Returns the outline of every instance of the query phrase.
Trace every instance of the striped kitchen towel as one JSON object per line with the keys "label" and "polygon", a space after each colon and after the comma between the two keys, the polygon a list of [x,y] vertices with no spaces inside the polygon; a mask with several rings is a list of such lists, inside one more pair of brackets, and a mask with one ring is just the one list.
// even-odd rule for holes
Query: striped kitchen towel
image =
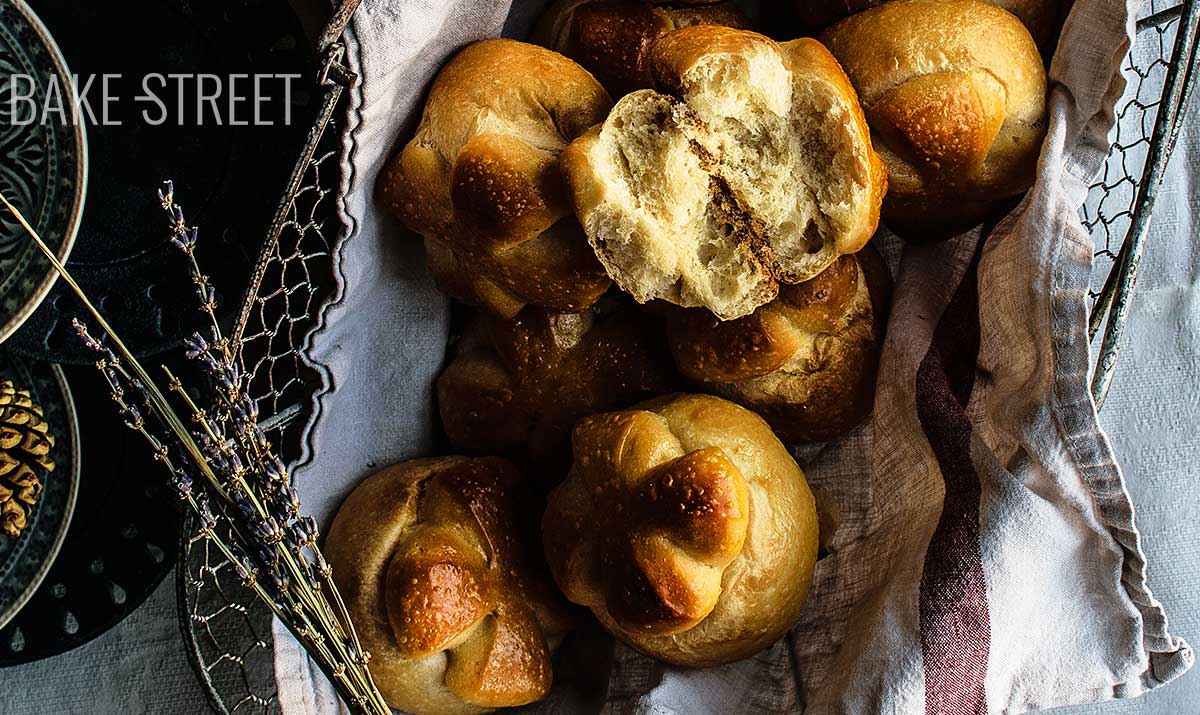
{"label": "striped kitchen towel", "polygon": [[[1050,71],[1049,124],[1035,188],[1002,221],[939,245],[903,247],[884,234],[875,240],[898,254],[896,287],[871,424],[802,461],[821,504],[824,551],[802,620],[784,641],[746,661],[703,671],[666,667],[620,646],[594,666],[608,670],[607,688],[585,693],[560,677],[550,700],[524,709],[537,713],[596,711],[690,715],[737,713],[1008,713],[1136,695],[1180,676],[1194,661],[1189,645],[1170,634],[1163,610],[1150,592],[1130,498],[1088,392],[1087,294],[1093,248],[1077,217],[1089,183],[1107,154],[1115,104],[1123,90],[1119,66],[1129,47],[1138,1],[1076,0]],[[442,360],[447,322],[446,307],[420,269],[419,250],[396,239],[397,228],[370,199],[374,176],[420,108],[423,89],[439,64],[465,43],[492,35],[524,37],[540,2],[378,0],[363,4],[348,35],[348,60],[363,82],[351,91],[343,156],[342,214],[349,231],[338,246],[339,293],[313,338],[311,356],[326,376],[309,436],[310,460],[295,473],[303,501],[323,519],[374,465],[418,455],[431,445],[430,384]],[[338,708],[327,685],[282,632],[276,642],[276,671],[284,713],[334,713]]]}

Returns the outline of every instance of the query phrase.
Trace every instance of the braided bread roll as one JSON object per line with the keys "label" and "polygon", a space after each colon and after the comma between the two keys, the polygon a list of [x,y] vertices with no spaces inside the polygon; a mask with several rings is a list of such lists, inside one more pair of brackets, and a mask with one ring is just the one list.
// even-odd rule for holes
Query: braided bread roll
{"label": "braided bread roll", "polygon": [[649,66],[649,48],[654,41],[674,30],[696,25],[711,24],[746,29],[750,21],[736,4],[729,1],[695,0],[678,2],[657,0],[559,0],[542,15],[534,31],[533,42],[557,51],[578,62],[595,76],[616,99],[634,90],[654,87]]}
{"label": "braided bread roll", "polygon": [[552,681],[551,654],[569,627],[565,605],[551,584],[537,548],[536,509],[514,466],[500,458],[443,457],[408,461],[385,468],[360,484],[342,504],[326,537],[325,552],[364,648],[371,653],[370,671],[390,707],[419,715],[468,715],[537,701],[547,693]]}
{"label": "braided bread roll", "polygon": [[530,305],[511,321],[488,317],[471,325],[453,358],[436,382],[438,408],[451,449],[468,455],[498,454],[512,459],[547,490],[558,483],[571,467],[570,432],[578,419],[597,412],[620,409],[675,388],[676,375],[660,324],[632,306],[603,304],[583,313],[554,313]]}
{"label": "braided bread roll", "polygon": [[757,412],[769,423],[780,438],[789,443],[829,440],[841,436],[859,424],[871,411],[890,288],[890,276],[878,253],[869,245],[857,254],[842,257],[818,276],[806,282],[784,287],[777,299],[744,318],[724,322],[697,308],[679,312],[667,322],[670,349],[682,374],[701,383],[705,389]]}
{"label": "braided bread roll", "polygon": [[980,0],[895,0],[845,19],[820,37],[841,64],[859,96],[877,149],[887,165],[889,190],[883,205],[883,218],[890,227],[911,240],[942,239],[976,224],[993,214],[1002,203],[1031,187],[1046,126],[1046,76],[1038,50],[1028,31],[1013,14]]}
{"label": "braided bread roll", "polygon": [[[1042,49],[1051,49],[1050,44],[1055,38],[1058,27],[1059,0],[985,0],[991,4],[1004,9],[1018,17]],[[796,0],[795,5],[802,29],[805,33],[815,35],[844,18],[882,4],[886,0]]]}
{"label": "braided bread roll", "polygon": [[606,92],[586,70],[558,53],[522,42],[494,38],[469,45],[452,58],[435,78],[415,135],[380,175],[378,190],[383,205],[424,238],[430,269],[442,289],[461,302],[480,306],[501,317],[512,317],[527,303],[567,312],[586,310],[611,284],[592,252],[574,215],[558,169],[558,155],[567,143],[604,118],[612,104]]}
{"label": "braided bread roll", "polygon": [[817,553],[817,521],[814,499],[796,462],[760,417],[730,402],[704,394],[658,398],[636,409],[596,415],[580,421],[573,434],[574,464],[567,480],[551,493],[542,523],[545,552],[558,585],[569,600],[588,607],[615,637],[660,660],[686,666],[711,666],[744,658],[776,641],[797,620],[811,581]]}

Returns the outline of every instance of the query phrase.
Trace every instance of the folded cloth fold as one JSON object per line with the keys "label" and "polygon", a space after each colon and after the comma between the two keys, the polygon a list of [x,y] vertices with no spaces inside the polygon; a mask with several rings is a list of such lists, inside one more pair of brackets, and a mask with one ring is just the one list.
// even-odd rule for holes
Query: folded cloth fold
{"label": "folded cloth fold", "polygon": [[[827,556],[820,560],[802,620],[785,640],[749,660],[710,670],[670,669],[618,645],[604,703],[589,703],[565,685],[529,712],[715,713],[805,711],[811,713],[1005,713],[1134,696],[1176,678],[1193,664],[1192,650],[1168,630],[1166,616],[1147,585],[1145,560],[1125,483],[1089,396],[1088,291],[1093,247],[1077,216],[1088,185],[1108,153],[1114,106],[1125,88],[1118,69],[1130,44],[1138,2],[1075,1],[1050,70],[1049,123],[1034,189],[1004,219],[942,244],[903,247],[871,424],[803,461],[825,515]],[[432,449],[431,384],[444,356],[448,310],[423,268],[420,246],[383,215],[371,195],[377,170],[418,116],[425,89],[441,63],[467,42],[500,34],[524,38],[541,3],[382,1],[363,4],[347,33],[348,61],[362,79],[352,91],[344,136],[340,211],[347,230],[337,248],[338,291],[311,340],[310,358],[325,375],[296,481],[306,508],[326,523],[342,497],[373,468]],[[281,707],[288,715],[338,712],[333,693],[293,640],[280,631],[275,644]]]}

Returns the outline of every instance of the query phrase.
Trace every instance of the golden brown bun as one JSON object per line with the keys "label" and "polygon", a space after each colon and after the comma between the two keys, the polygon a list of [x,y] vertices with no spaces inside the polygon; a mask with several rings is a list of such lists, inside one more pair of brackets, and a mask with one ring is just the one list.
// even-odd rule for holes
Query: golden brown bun
{"label": "golden brown bun", "polygon": [[561,311],[580,311],[591,305],[610,285],[571,213],[568,196],[558,170],[558,155],[568,142],[605,117],[612,103],[605,91],[586,70],[561,55],[530,44],[500,39],[472,43],[453,57],[435,78],[415,136],[382,172],[377,188],[383,205],[425,240],[430,270],[444,290],[465,303],[480,305],[497,315],[512,317],[528,302]]}
{"label": "golden brown bun", "polygon": [[648,60],[649,49],[654,40],[674,30],[695,25],[710,24],[741,28],[749,28],[749,20],[733,2],[645,2],[641,0],[559,0],[543,14],[535,29],[532,41],[566,55],[590,71],[613,96],[618,98],[629,92],[653,87]]}
{"label": "golden brown bun", "polygon": [[871,410],[890,285],[887,269],[871,245],[853,256],[844,256],[814,279],[784,288],[777,299],[744,318],[723,323],[700,309],[679,310],[678,315],[667,321],[670,346],[680,371],[709,390],[761,414],[784,442],[821,441],[841,436],[860,423]]}
{"label": "golden brown bun", "polygon": [[705,307],[724,320],[741,317],[776,298],[780,283],[797,283],[817,275],[841,255],[858,251],[876,230],[887,171],[874,151],[854,90],[832,56],[816,40],[802,39],[780,45],[757,33],[704,24],[675,31],[653,43],[649,68],[660,91],[640,90],[621,98],[605,122],[568,146],[560,161],[574,196],[575,207],[593,248],[615,283],[641,303],[660,298],[684,307]]}
{"label": "golden brown bun", "polygon": [[551,653],[569,626],[565,604],[554,590],[537,549],[536,510],[513,465],[499,458],[444,457],[400,462],[369,477],[352,492],[338,510],[324,545],[335,579],[364,648],[371,653],[370,671],[390,707],[420,715],[465,715],[532,702],[544,696],[551,685]]}
{"label": "golden brown bun", "polygon": [[889,190],[883,206],[884,221],[910,240],[932,240],[946,237],[986,219],[1003,200],[1020,194],[1032,184],[1045,127],[1046,77],[1038,50],[1027,30],[1012,14],[979,0],[896,0],[847,18],[822,35],[822,39],[841,63],[859,95],[878,150],[887,164]]}
{"label": "golden brown bun", "polygon": [[708,395],[677,395],[657,399],[631,410],[597,415],[581,420],[573,435],[575,462],[566,481],[551,493],[543,521],[543,542],[552,572],[568,600],[590,607],[604,626],[619,639],[660,660],[684,666],[710,666],[744,658],[776,641],[797,620],[812,578],[818,540],[814,499],[797,464],[760,417],[730,402]]}
{"label": "golden brown bun", "polygon": [[[1059,6],[1058,0],[984,0],[991,4],[1009,11],[1020,19],[1041,48],[1046,49],[1058,31],[1057,18]],[[797,0],[796,5],[803,31],[809,34],[819,33],[844,18],[881,4],[884,0]]]}
{"label": "golden brown bun", "polygon": [[643,399],[675,389],[676,377],[660,323],[628,305],[607,306],[578,314],[552,313],[530,305],[511,321],[490,318],[469,329],[459,352],[437,380],[438,409],[452,449],[469,454],[498,454],[511,458],[539,479],[546,491],[563,479],[571,463],[570,434],[576,420],[594,413],[627,407]]}

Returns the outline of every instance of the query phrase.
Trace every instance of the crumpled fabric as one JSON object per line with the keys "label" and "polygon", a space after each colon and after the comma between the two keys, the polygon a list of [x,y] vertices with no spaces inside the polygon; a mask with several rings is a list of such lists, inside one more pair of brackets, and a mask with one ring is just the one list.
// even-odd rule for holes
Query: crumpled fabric
{"label": "crumpled fabric", "polygon": [[[617,643],[608,661],[608,688],[599,696],[577,692],[561,676],[549,700],[526,707],[525,712],[748,713],[1008,713],[1136,696],[1179,677],[1195,659],[1187,643],[1173,635],[1147,582],[1146,561],[1123,475],[1089,396],[1088,291],[1094,245],[1078,219],[1088,186],[1108,153],[1115,106],[1124,89],[1119,67],[1130,45],[1138,2],[1076,1],[1050,69],[1049,124],[1035,187],[1005,219],[936,246],[901,246],[884,230],[875,239],[899,264],[873,415],[868,425],[824,449],[799,453],[810,482],[834,524],[801,620],[786,638],[751,659],[717,668],[690,671],[661,665]],[[326,524],[342,498],[366,475],[384,464],[430,453],[435,447],[431,387],[444,358],[449,308],[426,273],[420,243],[403,232],[371,198],[378,169],[415,127],[427,85],[449,55],[471,41],[501,35],[524,39],[541,2],[379,0],[363,4],[347,32],[348,60],[363,81],[352,90],[344,139],[340,212],[347,229],[336,253],[338,290],[312,339],[308,357],[324,374],[296,482],[307,510]],[[276,674],[284,713],[322,714],[340,711],[331,689],[293,640],[277,627]]]}

